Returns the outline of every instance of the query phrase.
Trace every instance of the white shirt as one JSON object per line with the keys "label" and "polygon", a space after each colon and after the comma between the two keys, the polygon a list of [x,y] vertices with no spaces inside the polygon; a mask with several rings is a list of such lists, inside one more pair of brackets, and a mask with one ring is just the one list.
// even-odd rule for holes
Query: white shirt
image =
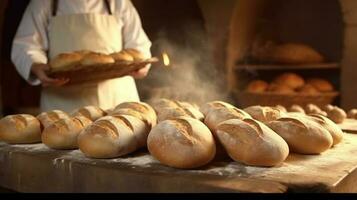
{"label": "white shirt", "polygon": [[[49,47],[48,33],[50,20],[52,16],[52,0],[31,0],[24,14],[13,43],[11,56],[12,60],[15,65],[17,70],[23,78],[33,85],[39,85],[40,81],[31,75],[31,67],[33,63],[39,63],[48,64],[48,57],[47,55]],[[111,0],[110,4],[113,14],[117,19],[121,19],[124,25],[121,32],[117,34],[122,34],[123,40],[123,48],[134,48],[143,52],[147,57],[151,57],[150,49],[151,43],[143,29],[139,15],[130,0]],[[108,14],[108,13],[104,0],[59,0],[57,15],[64,15],[86,13]]]}

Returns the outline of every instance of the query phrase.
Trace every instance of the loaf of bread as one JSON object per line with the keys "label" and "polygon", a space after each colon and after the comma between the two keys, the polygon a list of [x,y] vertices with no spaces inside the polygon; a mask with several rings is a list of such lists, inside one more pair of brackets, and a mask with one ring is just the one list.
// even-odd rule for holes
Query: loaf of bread
{"label": "loaf of bread", "polygon": [[252,118],[249,114],[242,110],[237,108],[230,108],[223,107],[212,110],[210,113],[209,111],[208,115],[205,118],[204,122],[209,129],[214,133],[216,132],[216,129],[219,124],[225,121],[232,119],[241,119]]}
{"label": "loaf of bread", "polygon": [[347,116],[346,112],[342,109],[336,106],[335,106],[330,110],[325,111],[327,112],[327,117],[333,121],[338,124],[343,123],[344,121],[347,117]]}
{"label": "loaf of bread", "polygon": [[269,85],[268,83],[262,80],[257,80],[250,82],[246,89],[247,92],[258,93],[264,92],[268,90]]}
{"label": "loaf of bread", "polygon": [[306,115],[307,114],[321,114],[319,115],[327,116],[327,113],[324,111],[323,111],[317,106],[313,104],[307,104],[305,108]]}
{"label": "loaf of bread", "polygon": [[78,148],[78,144],[77,140],[78,136],[83,129],[93,122],[89,119],[80,115],[75,117],[65,118],[57,121],[52,124],[44,129],[42,135],[42,143],[50,148],[60,150],[70,150]]}
{"label": "loaf of bread", "polygon": [[151,101],[150,105],[152,105],[152,106],[155,110],[159,110],[160,108],[167,107],[175,108],[178,107],[177,103],[175,101],[164,98],[159,98],[161,99],[155,99]]}
{"label": "loaf of bread", "polygon": [[154,127],[157,123],[157,116],[155,111],[151,106],[146,103],[142,102],[124,102],[126,103],[119,104],[115,109],[115,110],[124,109],[130,109],[134,110],[143,114],[143,116],[150,125],[150,127]]}
{"label": "loaf of bread", "polygon": [[37,119],[33,116],[25,114],[21,114],[17,115],[10,115],[5,117],[0,120],[0,140],[10,144],[24,144],[37,143],[41,141],[41,126],[39,120]]}
{"label": "loaf of bread", "polygon": [[86,117],[92,121],[95,121],[100,118],[105,116],[106,114],[106,112],[100,108],[96,106],[85,106],[87,107],[80,108],[72,112],[71,116],[82,116]]}
{"label": "loaf of bread", "polygon": [[333,139],[333,145],[335,145],[341,142],[344,134],[340,127],[332,121],[326,117],[322,115],[316,114],[312,114],[314,115],[309,115],[313,121],[317,122],[319,124],[325,128],[331,135]]}
{"label": "loaf of bread", "polygon": [[57,121],[61,119],[65,119],[71,117],[68,114],[62,111],[58,110],[52,110],[54,111],[44,112],[42,113],[37,116],[37,119],[41,122],[42,128],[43,129],[44,129],[52,124]]}
{"label": "loaf of bread", "polygon": [[139,141],[136,139],[138,138],[134,132],[135,124],[131,124],[131,121],[127,120],[129,118],[134,120],[137,118],[130,116],[120,117],[106,116],[98,120],[90,125],[82,131],[78,137],[78,142],[79,148],[87,157],[103,159],[108,158],[114,158],[129,154],[133,152],[139,148]]}
{"label": "loaf of bread", "polygon": [[215,141],[209,129],[200,121],[192,118],[183,117],[171,120],[167,120],[159,123],[156,127],[153,128],[149,135],[147,143],[149,152],[158,160],[165,165],[176,168],[188,169],[197,168],[206,165],[214,158],[216,151]]}
{"label": "loaf of bread", "polygon": [[293,112],[305,114],[305,112],[304,108],[298,105],[292,105],[288,110],[289,112]]}
{"label": "loaf of bread", "polygon": [[205,116],[211,111],[214,109],[219,108],[225,107],[228,108],[236,108],[236,107],[228,103],[221,101],[211,101],[213,102],[209,102],[201,106],[199,110],[201,110],[199,111],[205,115]]}
{"label": "loaf of bread", "polygon": [[127,115],[132,116],[145,122],[148,126],[149,127],[151,127],[151,124],[148,118],[145,114],[129,108],[123,108],[112,111],[109,115],[112,116],[114,116]]}
{"label": "loaf of bread", "polygon": [[319,78],[311,78],[306,81],[307,83],[308,84],[312,86],[318,90],[318,91],[323,92],[332,92],[334,91],[334,87],[333,86],[329,81]]}
{"label": "loaf of bread", "polygon": [[267,91],[280,94],[294,94],[296,93],[294,89],[286,85],[279,84],[273,83],[271,84],[270,84]]}
{"label": "loaf of bread", "polygon": [[250,106],[252,107],[245,108],[244,111],[249,114],[252,118],[264,123],[269,123],[267,122],[273,121],[280,118],[281,117],[285,116],[283,111],[282,113],[279,109],[272,107],[254,106]]}
{"label": "loaf of bread", "polygon": [[274,79],[272,83],[277,85],[280,86],[284,85],[289,87],[292,89],[297,89],[303,87],[305,84],[305,80],[300,76],[294,73],[283,73],[275,79]]}
{"label": "loaf of bread", "polygon": [[109,55],[104,54],[100,53],[88,53],[90,54],[86,54],[81,61],[81,65],[86,66],[101,65],[106,64],[110,64],[115,63],[115,60]]}
{"label": "loaf of bread", "polygon": [[58,55],[50,61],[50,63],[51,71],[55,72],[60,71],[65,71],[70,69],[76,65],[78,65],[81,61],[83,57],[81,54],[77,53],[63,53]]}
{"label": "loaf of bread", "polygon": [[333,139],[330,133],[323,127],[319,124],[312,120],[307,117],[294,117],[290,116],[277,119],[276,121],[272,121],[267,124],[270,128],[280,135],[288,144],[291,152],[302,154],[319,154],[329,149],[333,144]]}
{"label": "loaf of bread", "polygon": [[357,119],[357,109],[351,109],[348,113],[348,118],[353,119]]}
{"label": "loaf of bread", "polygon": [[231,158],[236,161],[249,165],[258,166],[267,166],[265,167],[275,166],[283,162],[287,157],[289,153],[289,148],[287,143],[279,135],[262,123],[252,119],[247,119],[241,120],[237,119],[233,119],[221,123],[217,128],[217,136]]}
{"label": "loaf of bread", "polygon": [[284,106],[280,105],[277,105],[274,107],[284,113],[287,113],[288,112],[286,108]]}
{"label": "loaf of bread", "polygon": [[138,50],[130,48],[123,50],[122,52],[130,54],[134,59],[136,61],[142,61],[146,59],[145,55]]}
{"label": "loaf of bread", "polygon": [[318,52],[314,49],[307,45],[298,43],[287,43],[286,44],[276,45],[273,49],[269,50],[272,52],[271,53],[270,59],[274,62],[284,64],[310,64],[321,63],[324,61],[324,57]]}
{"label": "loaf of bread", "polygon": [[113,59],[117,62],[130,62],[134,61],[134,57],[128,53],[124,51],[119,52],[113,53],[111,55]]}
{"label": "loaf of bread", "polygon": [[320,94],[319,90],[314,87],[313,85],[309,84],[305,84],[302,88],[298,89],[298,91],[300,94],[307,95],[316,95]]}

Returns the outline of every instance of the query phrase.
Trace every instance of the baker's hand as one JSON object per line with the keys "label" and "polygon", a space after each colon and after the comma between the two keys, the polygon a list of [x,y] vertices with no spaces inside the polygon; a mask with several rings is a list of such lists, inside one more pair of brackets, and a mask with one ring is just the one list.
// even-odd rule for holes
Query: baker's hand
{"label": "baker's hand", "polygon": [[69,82],[69,79],[57,79],[51,78],[47,76],[46,71],[49,71],[50,69],[49,65],[45,64],[33,64],[31,68],[31,72],[40,80],[44,88],[45,87],[59,87],[64,85]]}
{"label": "baker's hand", "polygon": [[145,78],[148,74],[151,67],[151,64],[148,64],[147,66],[141,69],[131,73],[129,75],[136,79],[141,79]]}

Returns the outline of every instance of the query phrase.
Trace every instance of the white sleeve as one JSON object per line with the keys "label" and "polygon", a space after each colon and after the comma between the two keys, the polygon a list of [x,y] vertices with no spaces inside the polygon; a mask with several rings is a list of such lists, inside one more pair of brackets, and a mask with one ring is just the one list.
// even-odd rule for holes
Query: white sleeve
{"label": "white sleeve", "polygon": [[116,3],[120,5],[119,11],[118,9],[116,13],[115,13],[117,17],[120,17],[124,24],[123,27],[123,36],[124,48],[133,48],[139,50],[144,53],[144,55],[148,57],[149,58],[151,57],[151,53],[150,49],[152,44],[148,37],[143,29],[142,25],[141,20],[137,11],[134,6],[130,0],[120,0],[120,1]]}
{"label": "white sleeve", "polygon": [[33,63],[39,63],[46,64],[48,61],[47,57],[48,43],[47,29],[50,16],[51,8],[51,1],[45,0],[31,0],[24,14],[21,22],[19,26],[15,37],[13,43],[12,47],[11,58],[16,67],[17,70],[22,77],[32,85],[39,85],[40,81],[35,77],[31,73],[31,67]]}

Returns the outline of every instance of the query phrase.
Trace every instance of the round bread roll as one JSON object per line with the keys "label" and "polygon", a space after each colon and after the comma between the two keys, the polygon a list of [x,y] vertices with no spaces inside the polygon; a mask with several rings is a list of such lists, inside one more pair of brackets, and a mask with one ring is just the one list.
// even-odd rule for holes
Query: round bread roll
{"label": "round bread roll", "polygon": [[329,149],[333,144],[333,139],[331,135],[324,127],[312,120],[306,117],[294,117],[290,116],[288,117],[284,117],[268,123],[267,125],[273,130],[281,136],[288,144],[291,152],[302,154],[319,154]]}
{"label": "round bread roll", "polygon": [[82,116],[86,117],[92,121],[95,121],[100,118],[105,116],[106,115],[105,111],[100,108],[96,106],[85,106],[87,107],[80,108],[76,110],[72,113],[72,116]]}
{"label": "round bread roll", "polygon": [[64,71],[69,69],[80,63],[83,57],[81,54],[75,53],[63,53],[58,55],[50,61],[50,66],[52,71],[56,72],[57,71]]}
{"label": "round bread roll", "polygon": [[323,107],[324,111],[328,112],[334,109],[334,106],[330,104],[327,105]]}
{"label": "round bread roll", "polygon": [[279,63],[286,64],[308,64],[321,63],[324,61],[324,57],[318,52],[314,49],[307,45],[298,43],[285,43],[287,44],[283,44],[275,46],[275,48],[271,50],[271,54],[270,56],[272,61]]}
{"label": "round bread roll", "polygon": [[273,107],[272,107],[252,106],[251,107],[245,108],[244,111],[249,114],[252,118],[264,123],[268,123],[268,122],[276,120],[280,118],[281,117],[285,116],[283,112],[280,111],[280,110]]}
{"label": "round bread roll", "polygon": [[221,107],[223,108],[218,108],[213,110],[210,112],[209,112],[204,121],[204,122],[209,129],[215,134],[216,133],[216,129],[219,124],[225,121],[232,119],[239,119],[252,118],[249,114],[242,110],[237,108],[231,108]]}
{"label": "round bread roll", "polygon": [[0,140],[10,144],[26,144],[37,143],[41,141],[41,126],[39,120],[37,119],[33,116],[25,114],[21,114],[17,115],[10,115],[5,117],[0,120]]}
{"label": "round bread roll", "polygon": [[155,111],[151,106],[146,103],[142,102],[128,102],[120,104],[114,109],[116,110],[126,108],[132,109],[141,113],[142,113],[146,120],[150,125],[150,127],[154,127],[157,123],[157,116]]}
{"label": "round bread roll", "polygon": [[228,108],[236,108],[236,107],[228,103],[221,101],[214,101],[207,103],[201,106],[199,110],[201,110],[199,111],[205,115],[205,116],[209,114],[208,113],[214,109],[219,108],[225,107]]}
{"label": "round bread roll", "polygon": [[301,106],[297,105],[292,105],[288,110],[289,112],[293,112],[305,114],[305,111]]}
{"label": "round bread roll", "polygon": [[217,128],[217,136],[232,159],[236,161],[241,162],[247,165],[271,167],[271,166],[275,166],[283,162],[287,157],[289,153],[289,148],[287,143],[279,135],[262,123],[252,119],[247,119],[241,120],[237,119],[233,119],[221,123]]}
{"label": "round bread roll", "polygon": [[316,122],[325,128],[331,135],[333,139],[333,146],[336,145],[342,141],[343,137],[343,132],[339,126],[337,125],[332,121],[326,117],[318,114],[312,114],[314,115],[309,115],[312,119],[312,120]]}
{"label": "round bread roll", "polygon": [[130,62],[134,61],[134,57],[129,54],[129,53],[122,51],[120,52],[112,53],[111,55],[113,59],[117,62]]}
{"label": "round bread roll", "polygon": [[115,61],[111,56],[100,53],[88,53],[90,54],[86,54],[81,61],[81,65],[86,66],[101,65],[106,64],[110,64],[115,63]]}
{"label": "round bread roll", "polygon": [[50,148],[60,150],[68,150],[77,149],[78,145],[77,140],[78,136],[83,129],[92,123],[91,120],[83,116],[78,116],[71,118],[65,118],[57,121],[45,128],[42,134],[42,143],[43,143]]}
{"label": "round bread roll", "polygon": [[197,168],[206,165],[215,157],[216,149],[214,138],[210,131],[201,121],[192,118],[183,117],[175,119],[163,121],[153,128],[149,135],[147,143],[149,152],[158,160],[165,165],[176,168],[187,169]]}
{"label": "round bread roll", "polygon": [[305,110],[306,114],[320,114],[322,111],[319,107],[313,104],[308,104],[307,106],[306,104]]}
{"label": "round bread roll", "polygon": [[269,85],[267,82],[260,80],[256,80],[251,82],[250,82],[246,89],[246,91],[256,93],[260,93],[264,92],[268,89]]}
{"label": "round bread roll", "polygon": [[353,119],[357,119],[357,109],[351,109],[348,113],[348,118]]}
{"label": "round bread roll", "polygon": [[326,111],[327,113],[328,118],[332,120],[334,122],[338,124],[343,123],[344,121],[347,117],[347,116],[346,112],[342,109],[336,106],[334,106],[332,110],[328,111]]}
{"label": "round bread roll", "polygon": [[57,121],[62,119],[66,119],[70,117],[68,114],[62,111],[58,110],[52,110],[54,111],[44,112],[42,113],[37,116],[37,118],[41,123],[43,129],[44,129],[52,124]]}
{"label": "round bread roll", "polygon": [[294,89],[293,89],[286,85],[280,85],[273,83],[269,85],[268,91],[280,94],[295,94],[295,93]]}
{"label": "round bread roll", "polygon": [[293,89],[297,89],[302,87],[306,84],[305,83],[304,79],[300,76],[294,73],[284,73],[276,78],[273,82],[273,83],[277,85],[282,86],[282,85],[287,86]]}
{"label": "round bread roll", "polygon": [[107,116],[100,119],[88,126],[82,131],[78,137],[78,144],[79,148],[84,155],[90,158],[97,158],[102,159],[119,157],[134,152],[138,147],[138,142],[133,132],[132,126],[128,125],[128,122],[120,118],[111,116]]}
{"label": "round bread roll", "polygon": [[122,52],[130,54],[134,59],[136,61],[141,61],[146,60],[146,56],[142,53],[139,51],[135,49],[129,48],[130,49],[126,49],[122,51]]}
{"label": "round bread roll", "polygon": [[297,91],[300,93],[306,95],[316,95],[320,94],[319,90],[318,90],[313,86],[310,84],[305,84],[305,85]]}
{"label": "round bread roll", "polygon": [[307,84],[311,85],[312,86],[318,90],[318,91],[323,92],[333,92],[334,90],[334,88],[332,84],[326,80],[319,78],[312,78],[307,80]]}

